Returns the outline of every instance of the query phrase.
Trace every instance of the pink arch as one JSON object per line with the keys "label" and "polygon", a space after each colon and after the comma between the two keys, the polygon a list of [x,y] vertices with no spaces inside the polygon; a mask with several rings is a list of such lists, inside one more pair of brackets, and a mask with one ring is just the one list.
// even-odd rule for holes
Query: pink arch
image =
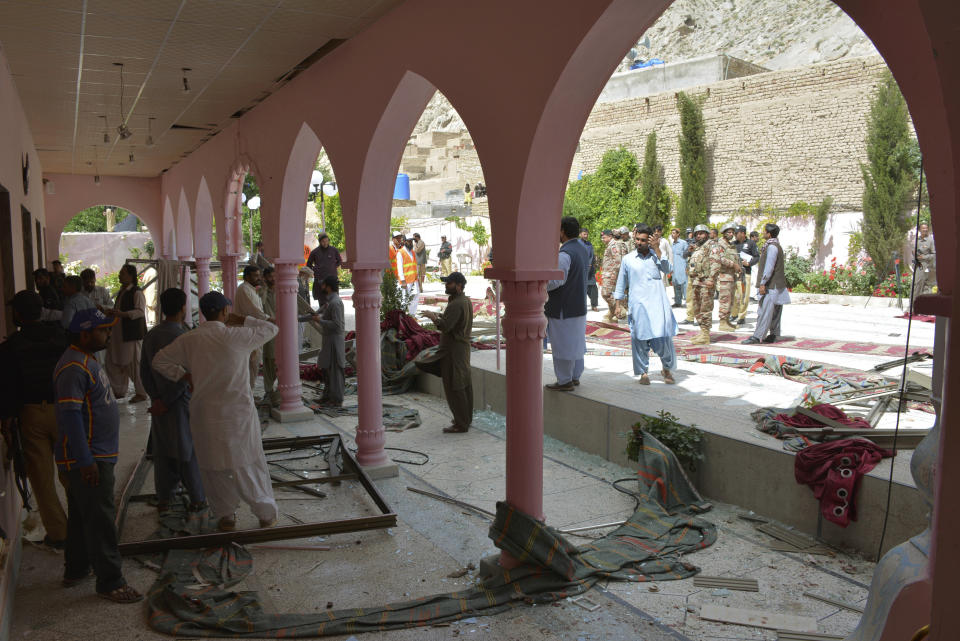
{"label": "pink arch", "polygon": [[160,253],[162,257],[169,259],[176,258],[176,230],[173,210],[168,196],[164,200],[162,224],[162,240]]}
{"label": "pink arch", "polygon": [[193,250],[193,240],[192,233],[191,214],[185,191],[181,188],[179,195],[175,224],[176,234],[176,247],[177,255],[186,257],[191,255]]}
{"label": "pink arch", "polygon": [[379,121],[364,158],[360,182],[355,186],[348,185],[341,187],[341,203],[344,213],[345,234],[348,249],[352,249],[351,264],[356,268],[364,267],[379,268],[387,265],[386,246],[392,197],[392,189],[406,142],[430,99],[438,89],[420,74],[407,71],[400,80]]}
{"label": "pink arch", "polygon": [[[276,246],[273,245],[274,239],[270,238],[264,224],[264,244],[268,254],[280,260],[289,260],[302,261],[302,251],[306,209],[305,204],[305,197],[309,189],[310,177],[322,147],[320,140],[308,123],[303,123],[291,148],[284,173],[278,218],[276,224]],[[268,217],[261,213],[262,221],[266,222]]]}
{"label": "pink arch", "polygon": [[196,258],[208,258],[212,256],[212,232],[214,209],[211,193],[207,184],[206,177],[202,177],[199,184],[195,207],[194,206],[193,227],[194,253]]}

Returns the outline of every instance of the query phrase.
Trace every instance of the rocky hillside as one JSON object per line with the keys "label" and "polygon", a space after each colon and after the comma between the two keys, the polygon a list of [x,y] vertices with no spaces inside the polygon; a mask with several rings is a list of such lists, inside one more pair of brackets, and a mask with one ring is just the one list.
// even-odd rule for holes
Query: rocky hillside
{"label": "rocky hillside", "polygon": [[[626,70],[635,58],[646,59],[657,58],[670,62],[723,53],[775,70],[852,57],[869,55],[876,52],[871,42],[852,20],[829,0],[676,0],[658,20],[638,39],[638,43],[619,66],[618,71]],[[461,131],[465,129],[462,121],[444,97],[438,93],[430,102],[415,129],[414,134],[428,131]]]}

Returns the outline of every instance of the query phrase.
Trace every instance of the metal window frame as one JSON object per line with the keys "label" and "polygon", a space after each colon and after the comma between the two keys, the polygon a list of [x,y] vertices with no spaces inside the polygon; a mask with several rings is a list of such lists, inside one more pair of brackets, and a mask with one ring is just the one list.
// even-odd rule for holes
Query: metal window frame
{"label": "metal window frame", "polygon": [[[392,510],[364,470],[357,463],[338,435],[329,434],[316,436],[263,439],[263,451],[293,448],[297,449],[319,445],[330,445],[328,460],[331,472],[337,469],[336,456],[340,454],[342,463],[338,474],[318,479],[302,479],[274,482],[274,488],[316,483],[335,483],[347,479],[357,479],[380,512],[375,516],[320,521],[295,525],[209,533],[159,539],[152,539],[121,543],[118,547],[121,555],[126,556],[161,552],[173,549],[193,549],[224,546],[233,543],[243,544],[301,538],[318,535],[353,532],[376,529],[384,529],[396,526],[397,514]],[[139,489],[146,475],[146,454],[135,469],[124,490],[117,516],[118,532],[122,527],[128,503]]]}

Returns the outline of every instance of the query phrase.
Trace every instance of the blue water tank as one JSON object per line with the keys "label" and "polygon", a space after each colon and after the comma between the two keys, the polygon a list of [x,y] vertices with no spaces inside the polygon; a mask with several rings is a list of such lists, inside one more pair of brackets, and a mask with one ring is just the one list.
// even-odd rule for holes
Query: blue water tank
{"label": "blue water tank", "polygon": [[394,199],[403,200],[410,200],[410,180],[408,174],[401,173],[397,175],[393,197]]}

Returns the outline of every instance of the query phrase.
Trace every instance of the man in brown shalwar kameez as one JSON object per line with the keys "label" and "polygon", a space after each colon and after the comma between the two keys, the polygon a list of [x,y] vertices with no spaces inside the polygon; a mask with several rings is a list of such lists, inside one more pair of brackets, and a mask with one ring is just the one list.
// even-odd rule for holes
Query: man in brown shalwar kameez
{"label": "man in brown shalwar kameez", "polygon": [[466,280],[461,272],[453,272],[448,276],[441,278],[445,285],[449,297],[447,307],[441,315],[430,311],[421,312],[423,316],[430,319],[441,333],[438,349],[435,353],[416,362],[420,370],[441,377],[445,396],[453,417],[453,423],[442,431],[446,433],[460,433],[467,432],[472,422],[473,404],[473,395],[470,366],[470,342],[472,327],[473,311],[470,299],[463,294]]}

